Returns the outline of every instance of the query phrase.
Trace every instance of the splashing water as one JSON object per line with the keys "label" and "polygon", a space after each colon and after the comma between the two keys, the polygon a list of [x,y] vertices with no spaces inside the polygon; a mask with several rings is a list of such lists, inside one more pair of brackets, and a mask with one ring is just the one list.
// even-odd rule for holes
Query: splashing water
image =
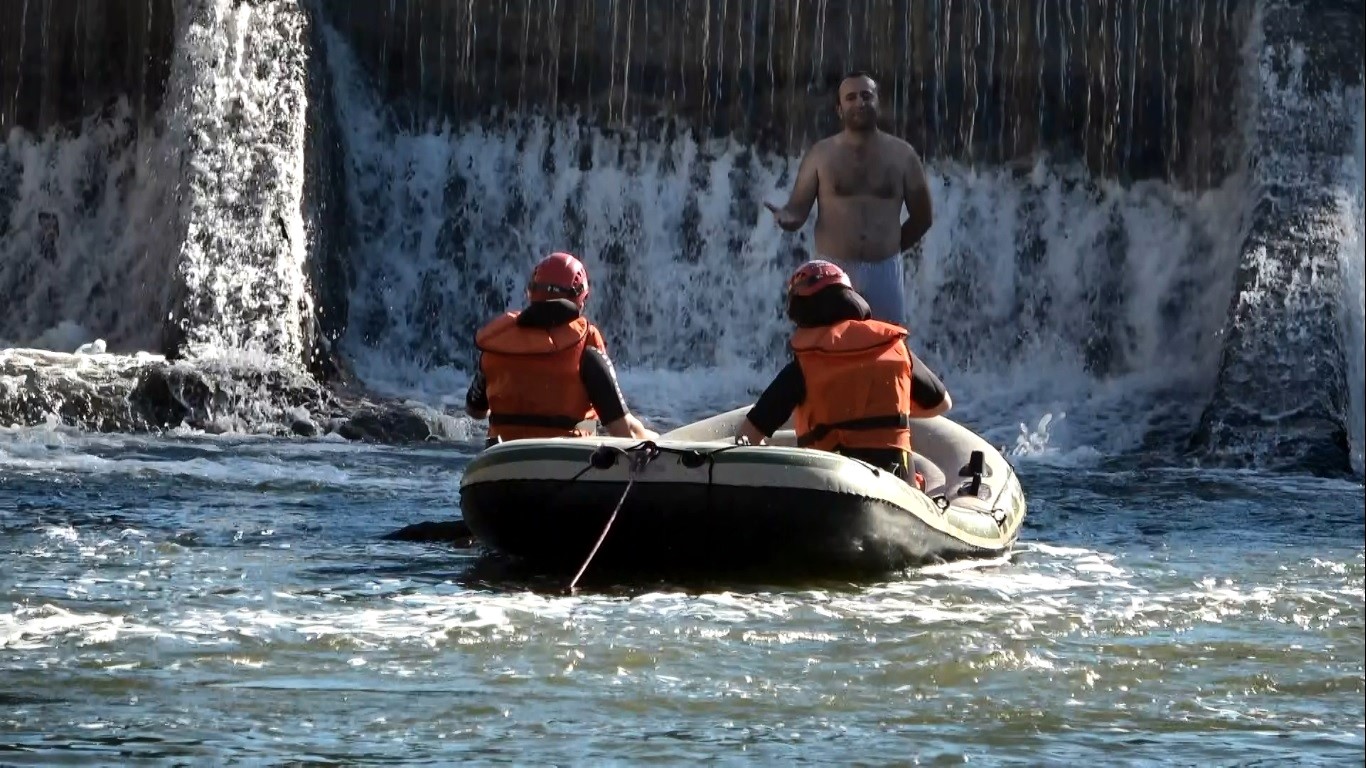
{"label": "splashing water", "polygon": [[229,0],[184,0],[176,53],[171,69],[171,111],[175,138],[185,146],[180,214],[185,228],[176,267],[182,283],[177,307],[185,354],[192,357],[253,356],[295,365],[303,363],[306,345],[304,319],[311,313],[304,275],[306,251],[302,212],[307,62],[304,10],[297,0],[243,5]]}
{"label": "splashing water", "polygon": [[1354,133],[1355,111],[1340,87],[1346,71],[1326,78],[1319,61],[1346,54],[1359,63],[1360,41],[1353,46],[1350,35],[1327,35],[1317,44],[1304,33],[1306,24],[1320,24],[1299,4],[1268,0],[1256,6],[1258,22],[1249,43],[1242,99],[1245,103],[1247,234],[1241,241],[1236,296],[1228,315],[1218,382],[1195,436],[1197,445],[1217,462],[1259,467],[1292,466],[1332,472],[1349,471],[1345,395],[1347,377],[1342,340],[1340,251],[1344,243],[1340,200],[1343,185],[1342,156]]}

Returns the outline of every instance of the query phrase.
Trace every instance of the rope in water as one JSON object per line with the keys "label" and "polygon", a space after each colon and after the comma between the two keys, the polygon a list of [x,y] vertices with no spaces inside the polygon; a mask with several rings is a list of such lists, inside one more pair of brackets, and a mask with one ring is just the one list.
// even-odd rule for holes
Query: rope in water
{"label": "rope in water", "polygon": [[568,586],[568,591],[572,593],[576,592],[576,585],[597,553],[606,536],[624,503],[634,483],[634,476],[628,478],[627,485],[593,547]]}

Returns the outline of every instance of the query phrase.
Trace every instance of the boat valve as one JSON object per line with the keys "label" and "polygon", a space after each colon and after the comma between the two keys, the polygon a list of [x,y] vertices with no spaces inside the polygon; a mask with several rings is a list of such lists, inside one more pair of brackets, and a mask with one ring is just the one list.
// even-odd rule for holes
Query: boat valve
{"label": "boat valve", "polygon": [[610,468],[615,465],[619,452],[616,448],[605,445],[598,447],[591,455],[590,463],[593,468],[600,470],[604,470]]}
{"label": "boat valve", "polygon": [[682,453],[680,460],[681,464],[686,468],[691,469],[699,468],[705,465],[708,456],[697,450],[692,450]]}

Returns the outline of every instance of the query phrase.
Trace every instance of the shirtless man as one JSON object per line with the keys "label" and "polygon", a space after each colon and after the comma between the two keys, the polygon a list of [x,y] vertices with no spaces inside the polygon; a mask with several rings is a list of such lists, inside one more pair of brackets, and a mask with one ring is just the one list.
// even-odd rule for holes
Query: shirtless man
{"label": "shirtless man", "polygon": [[[865,73],[855,72],[845,77],[839,86],[837,108],[844,130],[813,145],[801,161],[788,204],[780,207],[765,201],[780,227],[791,233],[804,226],[814,202],[819,202],[815,231],[816,256],[834,262],[845,270],[857,291],[869,302],[873,318],[905,327],[908,321],[901,254],[917,244],[932,224],[932,205],[927,179],[919,156],[909,143],[881,131],[878,127],[878,84]],[[904,223],[900,221],[903,202],[910,216]]]}

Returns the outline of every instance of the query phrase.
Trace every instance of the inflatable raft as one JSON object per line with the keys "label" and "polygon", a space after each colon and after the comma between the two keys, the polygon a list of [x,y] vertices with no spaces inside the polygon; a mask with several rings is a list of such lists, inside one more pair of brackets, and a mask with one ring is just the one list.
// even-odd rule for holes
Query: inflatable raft
{"label": "inflatable raft", "polygon": [[796,447],[792,430],[780,430],[766,446],[735,446],[731,439],[748,406],[674,430],[653,441],[606,437],[517,440],[491,445],[472,461],[461,480],[461,508],[470,530],[483,546],[535,566],[558,570],[580,568],[592,553],[591,569],[720,574],[741,571],[835,576],[856,573],[884,573],[926,564],[966,558],[996,558],[1010,553],[1026,514],[1025,495],[1008,461],[984,439],[944,416],[913,422],[916,467],[927,483],[924,493],[882,469],[828,452]]}

